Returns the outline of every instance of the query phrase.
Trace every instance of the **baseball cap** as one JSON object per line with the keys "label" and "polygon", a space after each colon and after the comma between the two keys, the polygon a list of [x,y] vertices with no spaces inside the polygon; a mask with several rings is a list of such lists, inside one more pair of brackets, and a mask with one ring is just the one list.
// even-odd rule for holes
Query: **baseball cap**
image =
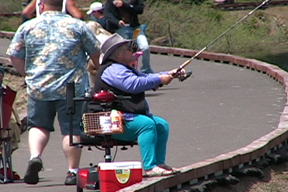
{"label": "baseball cap", "polygon": [[97,11],[102,10],[104,9],[103,4],[100,2],[95,2],[91,4],[90,7],[89,11],[87,11],[87,14],[91,14],[93,11]]}

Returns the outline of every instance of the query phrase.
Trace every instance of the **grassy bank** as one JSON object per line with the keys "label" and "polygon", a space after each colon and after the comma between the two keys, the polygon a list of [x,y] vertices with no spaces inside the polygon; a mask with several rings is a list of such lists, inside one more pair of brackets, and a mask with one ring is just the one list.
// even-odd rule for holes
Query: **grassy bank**
{"label": "grassy bank", "polygon": [[18,12],[22,9],[22,5],[20,0],[1,0],[0,7],[0,13],[9,13]]}
{"label": "grassy bank", "polygon": [[[143,18],[143,22],[148,24],[148,31],[149,39],[155,44],[199,50],[207,45],[245,16],[251,10],[241,11],[223,11],[212,9],[211,4],[207,3],[207,4],[188,6],[184,4],[180,4],[176,5],[172,4],[161,4],[157,5],[153,4],[147,10]],[[286,27],[276,23],[274,17],[269,14],[267,14],[261,10],[257,10],[254,14],[248,17],[216,42],[208,49],[212,51],[231,54],[244,52],[259,51],[265,50],[272,44],[287,41],[286,31],[287,31]],[[160,42],[156,40],[160,38]]]}

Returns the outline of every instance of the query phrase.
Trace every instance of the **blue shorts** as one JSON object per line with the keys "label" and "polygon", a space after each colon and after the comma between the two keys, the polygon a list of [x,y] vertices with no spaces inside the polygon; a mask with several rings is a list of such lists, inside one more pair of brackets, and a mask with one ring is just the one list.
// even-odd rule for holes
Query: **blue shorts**
{"label": "blue shorts", "polygon": [[[51,132],[55,130],[54,127],[54,121],[57,113],[58,120],[61,130],[61,134],[64,135],[69,135],[70,131],[69,121],[70,117],[70,115],[66,114],[66,100],[44,101],[39,100],[32,98],[28,96],[28,130],[33,127],[36,127],[41,128],[47,130]],[[81,101],[77,101],[76,103],[75,101],[75,113],[73,116],[73,135],[80,135],[80,125],[82,114],[83,103],[85,103]]]}

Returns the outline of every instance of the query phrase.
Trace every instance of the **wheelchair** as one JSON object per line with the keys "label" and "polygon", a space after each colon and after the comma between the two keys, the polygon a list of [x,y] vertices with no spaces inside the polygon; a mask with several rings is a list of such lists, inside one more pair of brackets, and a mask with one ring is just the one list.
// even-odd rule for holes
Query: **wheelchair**
{"label": "wheelchair", "polygon": [[[121,130],[114,132],[104,132],[101,128],[99,124],[99,120],[100,116],[105,116],[107,117],[111,114],[108,107],[111,102],[124,99],[130,99],[126,96],[117,96],[110,92],[103,91],[99,93],[95,93],[92,97],[75,98],[75,86],[73,82],[67,84],[66,91],[66,112],[69,116],[69,123],[70,129],[69,133],[70,142],[70,146],[81,147],[88,146],[88,150],[91,146],[95,146],[98,149],[104,150],[105,152],[104,158],[106,163],[112,162],[111,148],[116,147],[122,147],[121,150],[128,150],[127,146],[133,147],[134,145],[138,145],[136,141],[125,141],[114,139],[112,135],[116,133],[121,135]],[[91,190],[95,190],[100,189],[99,184],[99,179],[97,169],[98,165],[93,165],[91,162],[90,167],[85,168],[81,168],[78,170],[77,177],[76,192],[83,192],[83,189]],[[81,138],[79,143],[73,143],[73,116],[75,113],[75,101],[84,101],[82,122],[80,126],[82,131],[80,137]],[[86,113],[87,102],[92,101],[90,100],[95,100],[100,102],[104,109],[104,111],[92,114],[90,113]]]}

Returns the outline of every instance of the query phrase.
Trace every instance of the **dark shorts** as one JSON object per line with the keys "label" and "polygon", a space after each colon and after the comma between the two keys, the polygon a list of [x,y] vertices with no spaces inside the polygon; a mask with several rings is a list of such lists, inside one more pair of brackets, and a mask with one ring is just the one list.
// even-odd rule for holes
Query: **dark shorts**
{"label": "dark shorts", "polygon": [[[54,121],[57,113],[58,120],[61,130],[61,134],[64,135],[69,135],[70,131],[69,120],[70,116],[66,114],[66,100],[44,101],[39,100],[32,98],[28,96],[28,129],[35,127],[41,128],[50,131],[50,132],[55,130],[54,127]],[[80,125],[82,114],[82,110],[83,102],[79,101],[78,101],[76,102],[75,103],[75,113],[73,116],[73,135],[80,135]]]}

